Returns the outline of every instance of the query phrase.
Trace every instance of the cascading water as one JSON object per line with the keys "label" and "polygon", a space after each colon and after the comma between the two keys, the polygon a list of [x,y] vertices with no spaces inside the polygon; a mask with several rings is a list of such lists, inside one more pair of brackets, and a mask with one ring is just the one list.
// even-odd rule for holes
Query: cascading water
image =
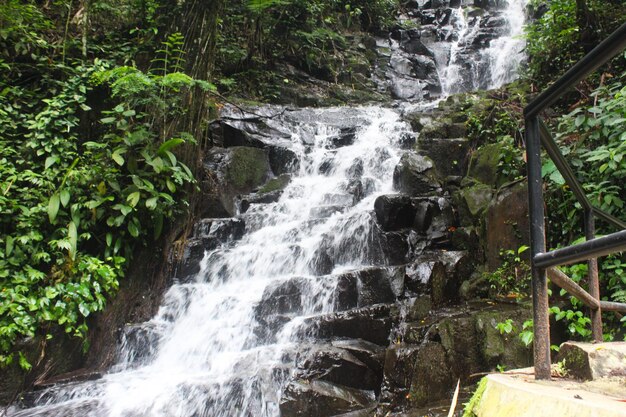
{"label": "cascading water", "polygon": [[[376,247],[376,224],[372,211],[377,196],[392,193],[392,174],[400,159],[402,143],[409,129],[395,110],[376,107],[287,110],[279,117],[268,119],[268,125],[291,136],[290,145],[301,163],[276,203],[253,204],[235,219],[208,220],[207,230],[196,232],[209,235],[235,221],[245,224],[245,232],[239,240],[232,235],[215,248],[206,251],[198,274],[174,284],[167,292],[157,315],[151,321],[127,328],[116,365],[99,380],[53,387],[36,394],[33,409],[11,411],[11,416],[95,416],[100,417],[161,416],[277,416],[285,385],[294,374],[295,365],[309,348],[316,331],[311,319],[337,310],[341,272],[386,264]],[[489,19],[468,15],[464,5],[442,15],[452,37],[443,48],[427,43],[427,36],[400,38],[401,56],[392,54],[391,62],[408,86],[408,75],[416,77],[417,68],[432,68],[439,76],[442,95],[466,90],[496,87],[512,80],[523,57],[521,34],[526,0],[509,0],[507,8],[490,17],[505,22],[499,38],[491,39],[487,48],[474,47]],[[339,146],[332,141],[344,129],[352,131],[355,137]],[[406,97],[404,87],[397,90],[398,98],[421,98],[414,88]],[[280,304],[279,314],[263,302],[272,297]],[[433,49],[427,57],[421,44]]]}
{"label": "cascading water", "polygon": [[[450,19],[456,38],[451,44],[448,59],[439,61],[438,66],[443,96],[465,91],[496,88],[514,80],[518,70],[525,57],[523,52],[524,42],[522,38],[525,19],[525,10],[528,0],[507,0],[502,10],[485,20],[481,15],[467,16],[468,10],[461,5],[453,11]],[[488,29],[499,26],[497,37],[487,36],[484,32]],[[482,38],[488,39],[488,46],[484,48],[479,47],[486,40]]]}
{"label": "cascading water", "polygon": [[[315,264],[320,261],[319,248],[324,246],[333,263],[333,272],[370,265],[372,261],[368,246],[374,221],[371,212],[376,195],[392,192],[392,172],[399,159],[396,143],[408,128],[393,110],[378,108],[351,109],[304,110],[288,113],[278,122],[294,131],[292,139],[301,161],[301,167],[276,203],[252,205],[242,217],[246,223],[247,232],[242,239],[205,253],[200,272],[190,281],[173,285],[167,292],[158,314],[140,328],[153,339],[153,352],[137,352],[132,342],[123,345],[119,364],[101,380],[42,394],[37,402],[40,406],[15,415],[62,416],[88,414],[94,416],[277,416],[281,391],[302,341],[306,317],[333,311],[337,274],[315,276]],[[273,337],[261,336],[255,310],[265,292],[295,278],[301,292],[301,305],[296,315]],[[332,150],[328,139],[338,132],[334,123],[357,128],[354,144]],[[365,186],[360,201],[348,191],[350,182],[358,178]],[[305,145],[304,132],[314,135],[313,142]],[[330,125],[317,120],[330,120]]]}

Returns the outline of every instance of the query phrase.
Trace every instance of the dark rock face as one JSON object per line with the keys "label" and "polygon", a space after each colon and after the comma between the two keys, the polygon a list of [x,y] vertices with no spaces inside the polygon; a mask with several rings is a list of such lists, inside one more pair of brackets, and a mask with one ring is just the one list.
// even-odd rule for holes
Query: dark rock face
{"label": "dark rock face", "polygon": [[490,205],[487,213],[486,230],[486,239],[485,243],[487,262],[488,266],[491,270],[495,270],[502,261],[499,254],[500,250],[512,249],[516,250],[523,244],[529,242],[529,223],[528,216],[527,187],[525,183],[517,183],[510,186],[500,189],[496,198]]}
{"label": "dark rock face", "polygon": [[398,320],[393,305],[379,304],[373,306],[350,310],[345,312],[336,313],[314,318],[308,320],[316,331],[317,336],[321,338],[337,338],[360,339],[383,346],[387,345],[392,324]]}
{"label": "dark rock face", "polygon": [[183,279],[195,275],[200,271],[200,263],[204,257],[205,251],[214,249],[221,245],[228,244],[240,239],[243,235],[245,231],[245,224],[243,220],[234,218],[218,219],[211,219],[201,219],[194,225],[193,234],[185,243],[182,255],[175,269],[175,277]]}
{"label": "dark rock face", "polygon": [[343,349],[331,346],[327,346],[314,351],[307,356],[298,367],[296,374],[296,378],[306,380],[321,380],[326,381],[347,387],[372,391],[379,389],[381,381],[380,375],[359,359],[350,352]]}
{"label": "dark rock face", "polygon": [[281,399],[280,408],[281,415],[284,417],[300,416],[304,417],[309,416],[332,416],[363,408],[374,402],[373,394],[363,391],[349,388],[337,385],[329,382],[316,380],[309,383],[299,382],[291,382],[285,390]]}
{"label": "dark rock face", "polygon": [[430,158],[409,152],[404,154],[395,169],[393,175],[393,182],[395,190],[411,195],[427,195],[440,189],[440,185],[436,176],[433,163]]}
{"label": "dark rock face", "polygon": [[385,195],[377,198],[374,205],[377,221],[383,230],[388,231],[398,230],[412,226],[414,221],[417,209],[414,206],[409,196],[403,195]]}

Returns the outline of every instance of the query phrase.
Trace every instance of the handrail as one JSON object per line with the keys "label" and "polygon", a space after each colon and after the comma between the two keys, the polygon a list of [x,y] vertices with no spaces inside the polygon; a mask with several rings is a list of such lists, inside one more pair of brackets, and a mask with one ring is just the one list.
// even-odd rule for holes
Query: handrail
{"label": "handrail", "polygon": [[529,118],[538,115],[540,112],[556,102],[564,93],[595,70],[626,48],[626,23],[624,23],[607,38],[591,51],[554,83],[527,105],[524,111],[525,118]]}
{"label": "handrail", "polygon": [[[587,306],[591,308],[591,318],[592,336],[597,341],[602,341],[602,328],[601,311],[626,311],[626,304],[600,300],[597,257],[622,250],[626,250],[626,223],[592,205],[579,181],[563,156],[548,129],[539,117],[540,112],[556,102],[564,93],[592,72],[626,48],[626,22],[612,34],[591,51],[554,83],[527,105],[524,110],[527,157],[531,258],[534,331],[534,362],[536,379],[549,379],[551,374],[550,367],[550,350],[547,279],[549,275],[556,284],[578,297]],[[545,234],[545,221],[541,156],[542,145],[584,210],[584,226],[586,242],[551,251],[546,251]],[[589,293],[583,289],[555,267],[567,263],[582,261],[588,260]],[[600,238],[595,238],[595,216],[622,230]]]}

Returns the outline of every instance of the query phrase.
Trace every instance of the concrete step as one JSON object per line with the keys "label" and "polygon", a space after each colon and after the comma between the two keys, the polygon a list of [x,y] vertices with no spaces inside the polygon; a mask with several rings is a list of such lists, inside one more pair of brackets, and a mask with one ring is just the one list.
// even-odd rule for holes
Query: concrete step
{"label": "concrete step", "polygon": [[488,375],[480,385],[475,396],[470,402],[473,414],[478,417],[551,417],[556,416],[579,417],[626,417],[626,394],[623,389],[623,383],[615,382],[614,387],[618,391],[613,391],[608,388],[595,385],[596,381],[583,383],[572,380],[557,379],[550,381],[535,381],[532,368],[512,371],[506,373]]}

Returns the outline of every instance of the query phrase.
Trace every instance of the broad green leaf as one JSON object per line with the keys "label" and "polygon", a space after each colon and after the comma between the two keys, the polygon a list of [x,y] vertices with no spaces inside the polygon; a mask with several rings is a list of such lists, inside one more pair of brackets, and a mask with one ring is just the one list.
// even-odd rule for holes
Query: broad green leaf
{"label": "broad green leaf", "polygon": [[134,222],[130,221],[128,225],[128,230],[132,237],[137,237],[139,236],[139,231],[137,227]]}
{"label": "broad green leaf", "polygon": [[168,179],[166,179],[166,185],[169,190],[169,191],[173,193],[176,192],[176,187],[174,183]]}
{"label": "broad green leaf", "polygon": [[146,203],[146,207],[150,210],[154,210],[157,207],[157,203],[158,197],[152,197],[148,199],[147,198],[145,205]]}
{"label": "broad green leaf", "polygon": [[26,371],[29,371],[32,367],[32,365],[30,363],[21,351],[20,351],[18,355],[19,355],[19,364],[22,369]]}
{"label": "broad green leaf", "polygon": [[106,244],[107,246],[111,246],[112,242],[112,237],[113,239],[112,233],[108,232],[106,235]]}
{"label": "broad green leaf", "polygon": [[59,159],[57,156],[50,156],[46,158],[44,168],[46,170],[51,166],[60,160]]}
{"label": "broad green leaf", "polygon": [[135,207],[139,201],[141,196],[139,191],[138,191],[131,193],[127,198],[127,200],[132,207]]}
{"label": "broad green leaf", "polygon": [[79,310],[81,314],[85,317],[88,317],[90,313],[90,310],[87,304],[85,303],[80,303],[79,306]]}
{"label": "broad green leaf", "polygon": [[55,220],[57,216],[59,208],[60,202],[60,197],[58,193],[56,193],[50,198],[48,206],[48,214],[50,222],[53,223]]}
{"label": "broad green leaf", "polygon": [[125,162],[124,159],[120,153],[119,150],[117,150],[112,154],[112,158],[119,166],[123,166],[124,162]]}
{"label": "broad green leaf", "polygon": [[60,192],[60,201],[62,206],[65,207],[66,207],[69,202],[70,198],[70,194],[69,190],[65,189]]}
{"label": "broad green leaf", "polygon": [[14,246],[14,238],[11,236],[7,236],[6,239],[6,246],[5,250],[6,256],[10,256],[13,250]]}
{"label": "broad green leaf", "polygon": [[178,138],[174,138],[162,143],[157,152],[159,156],[165,156],[165,152],[181,144],[185,143],[186,142],[182,139]]}
{"label": "broad green leaf", "polygon": [[101,123],[106,124],[110,124],[115,122],[116,120],[116,118],[114,117],[108,117],[100,119]]}

